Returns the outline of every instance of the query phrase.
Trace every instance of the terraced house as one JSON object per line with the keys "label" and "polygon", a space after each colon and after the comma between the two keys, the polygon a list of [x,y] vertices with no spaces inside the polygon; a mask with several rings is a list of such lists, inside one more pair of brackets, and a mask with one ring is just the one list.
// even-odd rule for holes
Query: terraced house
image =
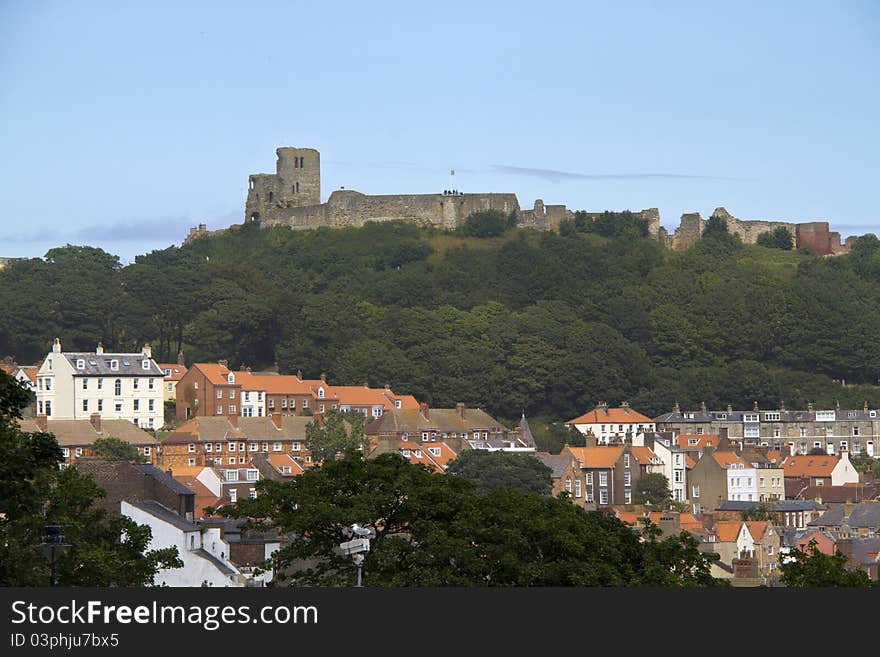
{"label": "terraced house", "polygon": [[161,468],[166,469],[200,466],[231,468],[247,466],[254,454],[289,454],[300,464],[306,466],[311,463],[311,455],[305,447],[306,426],[315,419],[307,416],[283,416],[279,413],[266,417],[197,417],[183,424],[162,441]]}
{"label": "terraced house", "polygon": [[817,448],[830,455],[846,451],[854,455],[880,456],[877,449],[880,438],[880,413],[865,403],[862,409],[832,409],[818,410],[809,405],[806,410],[760,409],[756,403],[751,410],[734,410],[729,406],[724,410],[707,410],[704,403],[697,411],[684,411],[676,404],[671,412],[654,418],[658,431],[670,431],[683,434],[725,434],[730,441],[745,446],[763,446],[792,455],[807,454]]}

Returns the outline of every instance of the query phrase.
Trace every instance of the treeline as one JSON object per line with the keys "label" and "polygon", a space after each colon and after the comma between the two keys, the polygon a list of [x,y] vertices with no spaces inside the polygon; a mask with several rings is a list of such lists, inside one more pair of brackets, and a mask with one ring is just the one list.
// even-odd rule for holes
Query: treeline
{"label": "treeline", "polygon": [[880,404],[880,242],[872,236],[862,237],[851,255],[822,259],[803,252],[744,245],[718,225],[708,227],[704,239],[686,252],[665,252],[630,213],[608,213],[594,223],[580,214],[557,234],[472,222],[469,235],[395,223],[369,224],[359,229],[295,231],[249,224],[140,257],[128,267],[98,248],[66,246],[49,251],[45,258],[16,262],[0,272],[0,352],[26,364],[44,356],[57,335],[66,350],[92,350],[100,339],[107,349],[136,350],[148,339],[158,360],[172,360],[182,348],[188,362],[228,358],[232,367],[266,368],[277,362],[282,370],[317,378],[323,371],[334,384],[390,385],[436,406],[479,405],[503,419],[519,418],[520,413],[563,421],[593,407],[597,401],[627,401],[651,416],[669,410],[676,401],[684,407],[751,407],[753,400],[768,408],[783,402],[789,407]]}

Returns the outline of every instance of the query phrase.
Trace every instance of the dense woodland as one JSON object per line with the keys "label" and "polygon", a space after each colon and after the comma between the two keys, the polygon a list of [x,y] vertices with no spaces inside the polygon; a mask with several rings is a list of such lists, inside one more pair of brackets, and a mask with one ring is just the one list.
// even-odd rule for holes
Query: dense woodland
{"label": "dense woodland", "polygon": [[92,247],[67,246],[50,250],[43,258],[15,262],[0,273],[0,353],[29,364],[45,356],[56,335],[66,350],[92,350],[100,339],[108,350],[137,350],[148,340],[158,361],[174,361],[181,348],[188,363],[228,358],[232,367],[268,368],[277,362],[281,370],[316,377],[325,372],[330,383],[385,385],[441,408],[465,401],[509,422],[521,415],[561,422],[592,408],[601,399],[613,404],[623,400],[652,417],[670,409],[677,400],[683,408],[731,406],[804,408],[809,401],[818,407],[880,405],[880,240],[863,236],[850,255],[822,259],[804,251],[742,244],[720,224],[710,224],[701,242],[685,252],[669,252],[647,236],[646,227],[629,213],[607,214],[594,223],[580,214],[557,234],[517,229],[496,217],[449,232],[399,223],[369,224],[362,228],[299,231],[248,224],[177,247],[152,252],[123,267],[117,257]]}

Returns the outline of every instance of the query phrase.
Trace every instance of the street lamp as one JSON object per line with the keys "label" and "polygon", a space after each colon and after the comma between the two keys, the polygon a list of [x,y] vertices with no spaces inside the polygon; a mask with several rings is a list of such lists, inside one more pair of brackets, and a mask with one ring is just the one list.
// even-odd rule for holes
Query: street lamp
{"label": "street lamp", "polygon": [[62,555],[70,545],[64,542],[64,537],[62,533],[63,527],[56,525],[46,525],[45,532],[44,542],[40,544],[41,549],[44,556],[49,563],[50,567],[50,576],[49,585],[52,587],[56,586],[55,564],[57,559]]}

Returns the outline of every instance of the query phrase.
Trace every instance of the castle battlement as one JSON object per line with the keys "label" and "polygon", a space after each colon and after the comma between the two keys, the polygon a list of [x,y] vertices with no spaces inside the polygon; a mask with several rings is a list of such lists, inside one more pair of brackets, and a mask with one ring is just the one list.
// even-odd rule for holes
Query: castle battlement
{"label": "castle battlement", "polygon": [[[321,203],[320,178],[320,152],[310,148],[281,147],[277,149],[276,174],[250,174],[244,222],[257,221],[263,226],[287,226],[293,229],[312,229],[322,227],[356,227],[368,222],[402,221],[448,229],[459,227],[471,213],[493,209],[505,214],[516,213],[516,226],[540,230],[558,231],[562,221],[574,219],[574,213],[564,205],[545,205],[542,199],[537,199],[532,209],[522,209],[514,193],[464,193],[449,190],[434,194],[367,195],[357,191],[341,189],[332,192],[326,203]],[[755,243],[761,233],[783,227],[791,233],[797,247],[808,246],[818,255],[848,252],[856,238],[851,236],[842,245],[839,233],[831,232],[827,222],[793,223],[789,222],[738,219],[719,206],[711,216],[723,218],[731,234],[737,235],[746,243]],[[699,213],[682,214],[680,226],[670,235],[660,224],[660,213],[655,207],[632,213],[647,222],[649,235],[671,250],[687,249],[700,239],[706,223]],[[586,212],[595,222],[602,212]],[[200,228],[194,237],[205,232]]]}

